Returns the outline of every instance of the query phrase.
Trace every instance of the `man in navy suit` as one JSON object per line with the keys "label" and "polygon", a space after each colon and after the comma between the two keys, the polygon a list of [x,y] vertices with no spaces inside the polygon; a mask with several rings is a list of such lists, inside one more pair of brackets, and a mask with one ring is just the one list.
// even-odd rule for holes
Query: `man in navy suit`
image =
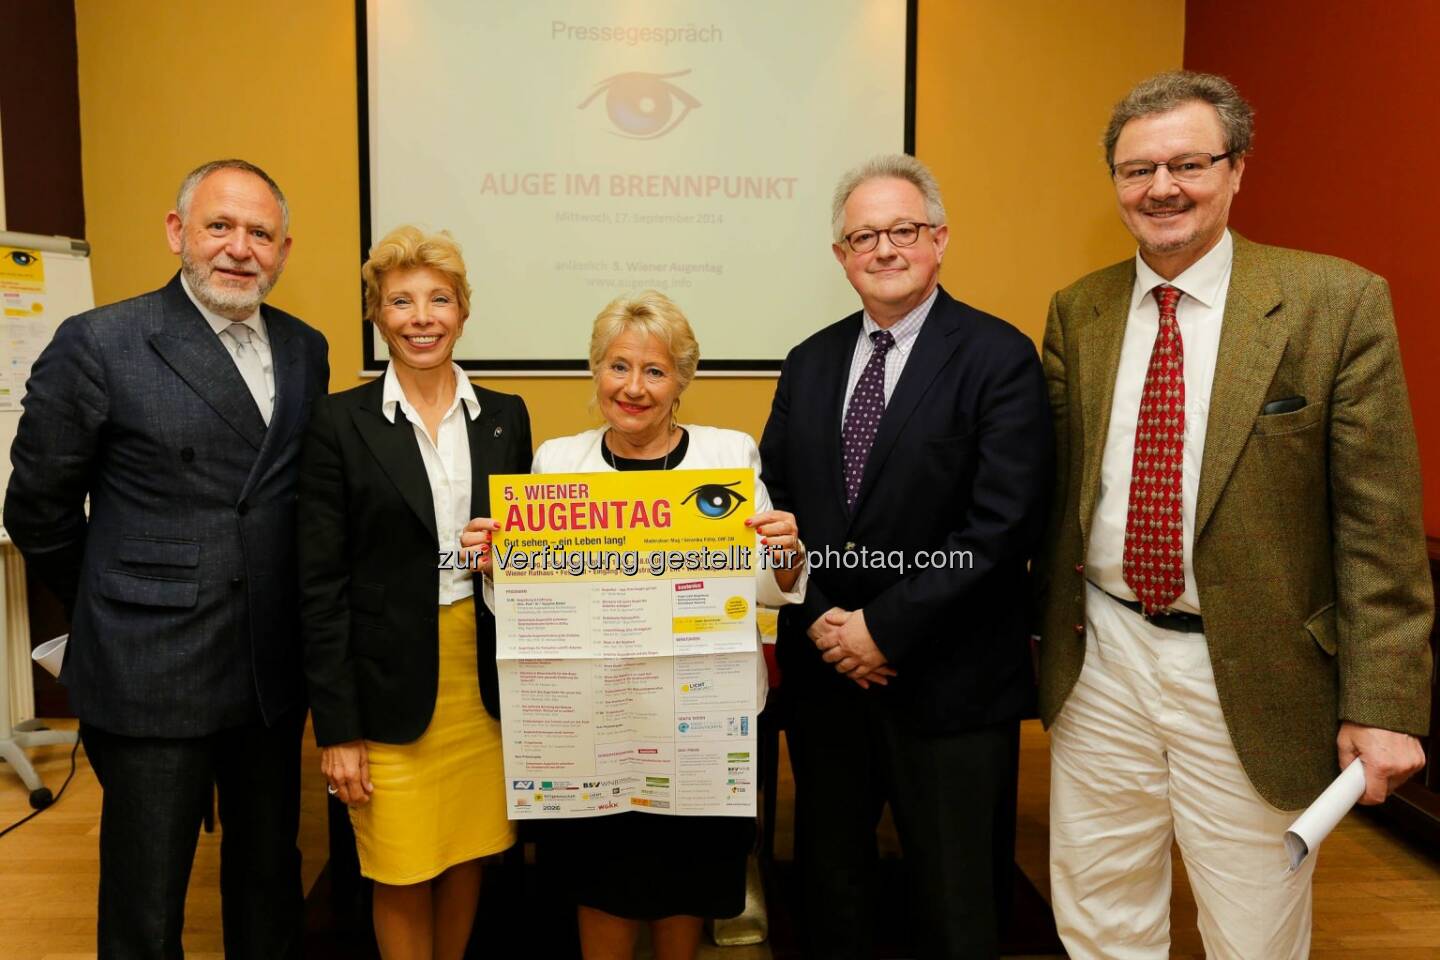
{"label": "man in navy suit", "polygon": [[185,178],[165,225],[182,269],[163,289],[66,319],[33,367],[14,446],[4,522],[31,570],[65,602],[73,623],[61,675],[81,724],[81,740],[103,789],[98,939],[100,958],[181,957],[184,902],[200,821],[218,787],[224,944],[227,958],[298,958],[303,900],[298,846],[300,743],[305,713],[298,633],[295,513],[299,447],[312,400],[328,388],[327,344],[321,333],[263,302],[282,271],[291,243],[285,197],[266,172],[242,160],[221,160],[200,167]]}
{"label": "man in navy suit", "polygon": [[1028,649],[1028,562],[1041,533],[1051,477],[1051,428],[1042,372],[1034,344],[1012,326],[951,298],[937,283],[949,233],[937,184],[929,171],[911,156],[879,156],[846,175],[835,192],[833,250],[864,309],[804,340],[786,358],[761,446],[764,479],[778,508],[795,512],[809,552],[811,571],[806,601],[780,611],[778,653],[796,713],[787,734],[796,781],[796,844],[810,957],[873,957],[875,832],[884,804],[890,803],[910,879],[915,949],[921,957],[998,957],[997,905],[1009,892],[1019,720],[1033,709],[1033,681]]}

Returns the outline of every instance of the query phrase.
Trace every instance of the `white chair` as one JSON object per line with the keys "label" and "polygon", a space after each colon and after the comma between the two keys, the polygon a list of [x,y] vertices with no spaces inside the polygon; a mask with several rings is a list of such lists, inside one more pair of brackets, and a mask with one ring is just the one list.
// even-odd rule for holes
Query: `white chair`
{"label": "white chair", "polygon": [[23,561],[6,534],[0,529],[0,605],[4,617],[0,621],[0,758],[16,772],[29,791],[29,804],[36,810],[49,806],[54,798],[51,791],[45,787],[25,751],[38,746],[75,744],[78,738],[77,732],[46,729],[33,719],[25,719],[12,724],[12,695],[25,712],[33,711],[33,691],[29,651],[29,626]]}

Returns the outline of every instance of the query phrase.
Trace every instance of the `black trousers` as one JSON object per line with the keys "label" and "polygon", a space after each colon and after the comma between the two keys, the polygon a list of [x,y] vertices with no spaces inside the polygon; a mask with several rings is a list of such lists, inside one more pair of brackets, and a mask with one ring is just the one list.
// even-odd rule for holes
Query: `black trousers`
{"label": "black trousers", "polygon": [[302,708],[269,728],[258,722],[197,738],[132,738],[111,733],[81,722],[81,738],[102,790],[98,954],[100,960],[166,960],[183,957],[182,937],[186,893],[203,814],[209,809],[215,785],[222,833],[220,882],[224,944],[226,960],[284,960],[301,956],[303,896],[298,845],[300,751],[305,712]]}
{"label": "black trousers", "polygon": [[999,956],[999,898],[1011,894],[1003,885],[1013,854],[1013,808],[1018,770],[1019,721],[968,732],[937,734],[902,727],[892,712],[857,688],[852,696],[796,696],[795,719],[786,734],[796,782],[796,859],[801,883],[806,958],[872,958],[875,950],[877,826],[888,801],[901,842],[911,917],[885,916],[884,922],[910,925],[917,957],[990,960]]}

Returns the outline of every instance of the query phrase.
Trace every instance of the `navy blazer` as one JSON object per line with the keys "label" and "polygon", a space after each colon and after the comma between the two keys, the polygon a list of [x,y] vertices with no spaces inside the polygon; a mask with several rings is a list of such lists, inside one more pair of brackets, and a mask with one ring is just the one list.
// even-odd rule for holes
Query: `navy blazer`
{"label": "navy blazer", "polygon": [[[318,401],[305,443],[300,488],[301,511],[299,548],[306,670],[317,744],[326,746],[363,738],[386,743],[408,743],[418,738],[429,726],[436,699],[439,667],[438,644],[439,545],[432,492],[412,423],[398,412],[393,423],[382,413],[383,377]],[[532,455],[529,415],[521,398],[475,386],[480,412],[473,420],[466,416],[472,479],[470,516],[489,517],[489,474],[529,473]],[[499,717],[494,621],[479,596],[478,577],[475,598],[477,675],[483,703],[492,715]]]}
{"label": "navy blazer", "polygon": [[[924,730],[964,730],[1015,719],[1033,710],[1034,684],[1028,649],[1029,563],[1041,536],[1053,474],[1051,421],[1041,367],[1034,344],[1010,324],[955,300],[940,288],[882,416],[853,510],[847,508],[841,461],[841,435],[847,378],[862,322],[858,312],[816,333],[792,350],[785,361],[761,444],[763,477],[777,508],[792,511],[813,560],[806,601],[780,610],[777,652],[787,686],[798,687],[800,695],[845,695],[860,689],[823,661],[805,631],[828,608],[863,609],[870,633],[899,676],[867,692]],[[936,552],[969,551],[970,563],[922,567]]]}
{"label": "navy blazer", "polygon": [[126,736],[197,737],[262,717],[269,722],[303,703],[294,543],[296,490],[301,436],[312,400],[327,389],[329,370],[324,336],[273,306],[262,306],[272,355],[276,395],[268,429],[233,359],[186,294],[177,275],[163,289],[66,319],[33,367],[11,456],[13,469],[5,503],[5,526],[26,558],[29,570],[57,594],[73,616],[61,679],[82,722]]}

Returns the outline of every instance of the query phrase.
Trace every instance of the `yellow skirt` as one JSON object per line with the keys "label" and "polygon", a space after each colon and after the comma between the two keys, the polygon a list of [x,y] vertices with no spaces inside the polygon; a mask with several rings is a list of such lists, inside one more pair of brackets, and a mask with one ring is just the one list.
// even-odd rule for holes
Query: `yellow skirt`
{"label": "yellow skirt", "polygon": [[403,746],[366,741],[370,777],[374,788],[368,804],[350,809],[362,874],[384,884],[405,885],[429,880],[454,865],[509,849],[516,840],[515,826],[506,816],[500,724],[485,711],[478,689],[474,600],[467,598],[439,609],[439,675],[436,704],[429,727],[419,739]]}

